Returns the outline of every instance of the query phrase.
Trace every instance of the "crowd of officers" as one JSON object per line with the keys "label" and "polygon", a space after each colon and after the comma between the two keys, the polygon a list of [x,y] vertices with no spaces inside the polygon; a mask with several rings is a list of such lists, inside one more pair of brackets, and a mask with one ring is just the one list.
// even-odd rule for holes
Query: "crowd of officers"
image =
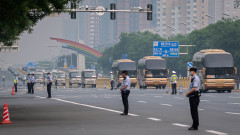
{"label": "crowd of officers", "polygon": [[34,74],[27,74],[27,79],[26,80],[27,82],[28,94],[34,94],[34,89],[35,79]]}

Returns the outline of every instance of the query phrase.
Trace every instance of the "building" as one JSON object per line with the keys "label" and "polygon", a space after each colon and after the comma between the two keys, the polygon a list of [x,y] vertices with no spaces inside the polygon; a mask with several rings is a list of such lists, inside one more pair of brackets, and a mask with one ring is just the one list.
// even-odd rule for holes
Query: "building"
{"label": "building", "polygon": [[239,12],[240,13],[239,9],[234,9],[234,0],[156,0],[156,25],[155,29],[151,30],[152,32],[160,34],[161,36],[166,38],[167,37],[173,36],[179,34],[186,34],[192,32],[192,31],[197,29],[201,29],[209,25],[210,24],[215,23],[219,20],[224,17],[226,18],[231,17],[231,18],[235,16],[240,15]]}

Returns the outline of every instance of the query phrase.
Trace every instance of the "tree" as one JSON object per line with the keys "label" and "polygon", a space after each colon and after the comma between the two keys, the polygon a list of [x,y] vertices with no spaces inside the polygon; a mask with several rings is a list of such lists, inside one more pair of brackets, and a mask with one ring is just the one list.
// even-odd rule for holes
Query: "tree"
{"label": "tree", "polygon": [[235,0],[234,3],[235,1],[234,8],[238,8],[240,5],[240,0]]}
{"label": "tree", "polygon": [[[69,0],[1,0],[0,3],[0,42],[1,42],[5,45],[10,46],[18,39],[19,39],[20,34],[24,32],[24,31],[28,31],[29,33],[32,31],[32,27],[37,24],[38,21],[49,15],[53,13],[57,13],[64,12],[64,9],[65,10]],[[81,1],[82,0],[74,0],[72,1],[77,3]]]}

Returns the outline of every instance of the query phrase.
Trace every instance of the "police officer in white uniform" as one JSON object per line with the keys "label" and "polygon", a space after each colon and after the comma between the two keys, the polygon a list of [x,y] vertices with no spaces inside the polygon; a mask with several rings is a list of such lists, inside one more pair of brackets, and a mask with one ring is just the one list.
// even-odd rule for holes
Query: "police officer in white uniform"
{"label": "police officer in white uniform", "polygon": [[49,72],[48,74],[47,72],[48,77],[47,78],[47,89],[48,97],[46,98],[51,98],[51,91],[52,81],[52,77]]}
{"label": "police officer in white uniform", "polygon": [[111,88],[110,90],[113,90],[114,85],[113,74],[114,73],[110,72],[111,82],[110,80]]}
{"label": "police officer in white uniform", "polygon": [[196,73],[197,72],[197,68],[192,67],[191,69],[190,67],[190,71],[192,78],[191,76],[191,80],[189,88],[187,94],[186,92],[186,97],[189,97],[190,109],[193,122],[192,127],[191,127],[187,130],[198,130],[199,122],[198,112],[198,108],[200,100],[200,91],[199,93],[200,85],[200,80]]}
{"label": "police officer in white uniform", "polygon": [[123,72],[122,70],[122,74],[123,78],[124,78],[122,83],[121,86],[120,90],[121,90],[122,101],[124,106],[124,112],[120,115],[128,115],[129,104],[128,103],[128,97],[130,93],[130,89],[131,83],[130,79],[128,75],[128,71],[124,70]]}

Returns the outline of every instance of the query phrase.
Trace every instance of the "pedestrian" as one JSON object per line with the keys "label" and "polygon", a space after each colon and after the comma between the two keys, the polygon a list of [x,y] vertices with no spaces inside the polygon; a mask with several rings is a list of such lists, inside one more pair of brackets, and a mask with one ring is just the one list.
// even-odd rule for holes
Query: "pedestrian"
{"label": "pedestrian", "polygon": [[191,80],[188,91],[186,94],[186,97],[189,97],[190,109],[193,122],[192,126],[187,130],[198,130],[199,122],[198,112],[198,108],[200,100],[200,95],[199,91],[200,87],[200,80],[196,73],[197,72],[197,68],[192,67],[191,69],[190,67]]}
{"label": "pedestrian", "polygon": [[120,90],[121,92],[122,100],[124,107],[124,112],[120,115],[128,115],[129,104],[128,103],[128,97],[130,93],[130,89],[131,83],[130,79],[128,75],[128,71],[124,70],[123,72],[122,70],[122,75],[124,79],[123,79]]}
{"label": "pedestrian", "polygon": [[30,85],[31,87],[30,90],[31,88],[30,93],[33,94],[34,94],[34,89],[35,79],[34,74],[32,74],[31,79],[31,84]]}
{"label": "pedestrian", "polygon": [[3,88],[5,85],[5,75],[2,75],[3,81]]}
{"label": "pedestrian", "polygon": [[32,93],[31,92],[31,78],[30,74],[27,74],[27,82],[28,94]]}
{"label": "pedestrian", "polygon": [[15,93],[16,91],[17,93],[18,80],[18,75],[15,75],[14,82]]}
{"label": "pedestrian", "polygon": [[46,73],[48,74],[47,81],[47,89],[48,97],[46,98],[51,98],[51,93],[52,79],[52,75],[51,77],[50,73]]}
{"label": "pedestrian", "polygon": [[172,86],[172,93],[170,94],[177,94],[177,89],[176,91],[177,83],[177,76],[175,71],[172,71],[172,74],[170,82]]}
{"label": "pedestrian", "polygon": [[114,85],[113,74],[111,71],[110,73],[111,81],[110,79],[111,89],[109,90],[113,90]]}
{"label": "pedestrian", "polygon": [[55,87],[57,90],[58,82],[58,77],[59,76],[55,75]]}

